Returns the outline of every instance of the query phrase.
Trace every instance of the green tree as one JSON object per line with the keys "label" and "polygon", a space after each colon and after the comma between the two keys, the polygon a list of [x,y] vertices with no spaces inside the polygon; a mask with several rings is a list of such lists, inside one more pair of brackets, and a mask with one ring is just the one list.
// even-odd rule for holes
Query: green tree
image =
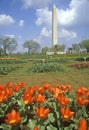
{"label": "green tree", "polygon": [[16,49],[17,45],[17,42],[15,38],[12,38],[8,36],[1,36],[0,39],[0,48],[2,48],[4,52],[5,56],[7,53],[11,53]]}
{"label": "green tree", "polygon": [[4,54],[4,52],[2,48],[0,48],[0,56]]}
{"label": "green tree", "polygon": [[60,52],[59,51],[61,52],[64,51],[66,46],[63,44],[59,45],[55,45],[53,49],[55,53],[56,52]]}
{"label": "green tree", "polygon": [[49,52],[49,48],[47,46],[43,48],[42,49],[42,53],[45,54],[47,53],[45,52]]}
{"label": "green tree", "polygon": [[26,41],[23,43],[23,47],[28,49],[28,54],[39,51],[40,47],[39,43],[36,43],[38,42],[31,40],[27,40],[29,41]]}
{"label": "green tree", "polygon": [[79,43],[81,49],[86,49],[88,53],[89,51],[89,39],[85,40],[84,40]]}

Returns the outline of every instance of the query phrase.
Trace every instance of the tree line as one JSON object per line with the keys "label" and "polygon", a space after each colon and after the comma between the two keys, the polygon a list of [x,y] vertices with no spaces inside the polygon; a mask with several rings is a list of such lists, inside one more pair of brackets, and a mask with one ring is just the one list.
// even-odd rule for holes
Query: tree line
{"label": "tree line", "polygon": [[[52,51],[56,52],[60,52],[65,50],[66,46],[66,45],[63,44],[54,46],[55,47],[50,48],[46,46],[41,49],[40,44],[36,41],[32,40],[28,40],[26,41],[22,44],[23,48],[27,48],[27,53],[29,54],[34,53],[38,53],[40,52],[46,54],[46,52],[52,52]],[[18,44],[15,38],[7,36],[0,36],[0,55],[4,55],[11,54],[17,49],[18,45]],[[89,51],[89,39],[85,39],[87,40],[83,40],[79,43],[76,43],[72,44],[72,45],[71,49],[75,52],[80,52],[78,51],[85,49],[88,53]]]}

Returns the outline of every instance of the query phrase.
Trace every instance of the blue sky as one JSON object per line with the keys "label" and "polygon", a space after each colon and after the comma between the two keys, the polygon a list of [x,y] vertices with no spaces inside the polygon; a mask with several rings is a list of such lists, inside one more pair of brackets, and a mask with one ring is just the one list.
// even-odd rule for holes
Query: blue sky
{"label": "blue sky", "polygon": [[15,37],[19,45],[18,46],[18,51],[24,51],[23,47],[22,46],[23,42],[27,40],[35,40],[39,43],[41,47],[45,47],[46,46],[51,47],[52,45],[51,39],[52,31],[51,33],[52,17],[52,10],[53,4],[55,4],[57,8],[58,31],[58,44],[64,44],[68,47],[72,47],[70,46],[74,43],[78,43],[83,39],[89,39],[89,0],[0,0],[0,36],[4,36],[4,35],[12,37]]}

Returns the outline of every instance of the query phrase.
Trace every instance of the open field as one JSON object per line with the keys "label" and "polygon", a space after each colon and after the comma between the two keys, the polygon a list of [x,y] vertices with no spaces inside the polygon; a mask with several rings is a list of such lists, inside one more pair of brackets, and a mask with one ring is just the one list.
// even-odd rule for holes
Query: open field
{"label": "open field", "polygon": [[[15,83],[19,81],[24,82],[25,82],[28,87],[32,85],[38,85],[36,86],[40,85],[39,86],[43,84],[45,82],[50,83],[52,86],[56,84],[56,83],[63,84],[70,84],[75,88],[82,86],[89,87],[89,67],[87,68],[78,69],[74,67],[72,67],[68,66],[74,63],[78,63],[80,61],[75,61],[75,56],[71,57],[73,56],[70,55],[71,58],[67,57],[64,55],[60,57],[57,56],[53,57],[46,57],[46,61],[47,60],[52,60],[56,59],[57,60],[62,59],[62,61],[57,62],[58,64],[64,67],[64,70],[62,71],[51,72],[37,73],[33,73],[29,72],[30,67],[34,64],[34,61],[29,60],[31,59],[35,59],[39,58],[40,59],[44,59],[45,57],[43,56],[44,57],[38,56],[40,57],[32,56],[34,57],[25,56],[27,57],[23,56],[22,57],[16,56],[19,57],[21,60],[24,59],[24,62],[22,63],[18,63],[19,66],[22,66],[18,69],[15,69],[17,70],[11,72],[7,75],[0,75],[0,84],[5,84],[9,81]],[[88,53],[87,56],[89,55]],[[63,60],[66,59],[68,60]],[[13,64],[12,65],[13,67]]]}

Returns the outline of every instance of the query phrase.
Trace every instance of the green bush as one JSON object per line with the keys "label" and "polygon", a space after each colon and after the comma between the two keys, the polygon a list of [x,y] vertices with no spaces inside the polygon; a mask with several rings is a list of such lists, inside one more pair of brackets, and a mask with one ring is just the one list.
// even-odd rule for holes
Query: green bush
{"label": "green bush", "polygon": [[0,65],[0,74],[5,75],[6,75],[11,72],[21,67],[14,64],[12,65],[5,64],[3,65],[4,64]]}
{"label": "green bush", "polygon": [[63,71],[64,69],[64,68],[56,63],[50,62],[47,62],[43,63],[35,63],[29,70],[30,72],[39,73],[45,72],[56,71]]}
{"label": "green bush", "polygon": [[[84,57],[79,57],[75,59],[77,60],[75,61],[84,61]],[[86,57],[86,61],[89,61],[89,57]]]}
{"label": "green bush", "polygon": [[25,60],[0,60],[0,64],[16,64],[28,62]]}

